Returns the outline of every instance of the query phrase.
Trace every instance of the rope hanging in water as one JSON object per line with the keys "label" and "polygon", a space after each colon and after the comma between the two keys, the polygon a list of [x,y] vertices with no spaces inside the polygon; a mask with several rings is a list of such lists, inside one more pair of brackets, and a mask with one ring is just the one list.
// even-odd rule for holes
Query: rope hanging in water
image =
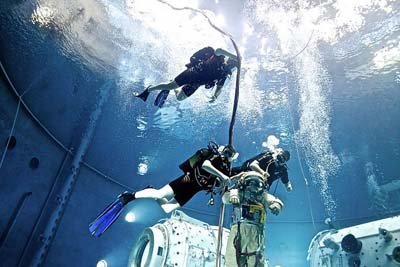
{"label": "rope hanging in water", "polygon": [[233,146],[233,132],[235,121],[238,104],[239,97],[240,81],[241,57],[240,52],[237,45],[232,36],[232,35],[224,31],[214,24],[204,11],[195,8],[189,7],[176,7],[169,3],[163,0],[156,0],[159,2],[167,5],[171,8],[178,11],[184,10],[188,10],[193,11],[202,15],[206,18],[211,27],[212,27],[216,30],[230,39],[234,47],[238,61],[236,80],[235,93],[233,108],[232,113],[229,130],[229,134],[228,143]]}

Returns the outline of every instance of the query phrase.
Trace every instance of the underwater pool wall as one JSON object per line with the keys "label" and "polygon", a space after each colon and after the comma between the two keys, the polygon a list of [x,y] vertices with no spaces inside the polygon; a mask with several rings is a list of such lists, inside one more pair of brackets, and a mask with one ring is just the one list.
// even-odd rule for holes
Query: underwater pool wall
{"label": "underwater pool wall", "polygon": [[111,85],[107,82],[100,90],[100,99],[92,113],[88,122],[87,128],[82,137],[81,143],[74,153],[70,173],[65,180],[65,181],[57,198],[57,202],[56,206],[52,212],[48,221],[45,229],[41,237],[42,242],[37,250],[33,259],[31,265],[38,266],[42,264],[46,256],[49,247],[55,235],[61,219],[70,198],[77,179],[83,158],[89,146],[98,120],[101,114],[101,109],[107,99]]}
{"label": "underwater pool wall", "polygon": [[[11,89],[5,81],[5,77],[1,75],[0,105],[1,119],[0,123],[1,153],[7,152],[0,170],[0,186],[1,190],[0,199],[0,217],[6,219],[0,221],[1,235],[6,238],[2,239],[0,250],[0,257],[1,261],[4,266],[17,266],[19,260],[27,251],[27,241],[38,239],[38,235],[32,231],[34,228],[39,229],[39,224],[38,219],[40,215],[45,209],[46,202],[48,203],[51,197],[49,193],[64,160],[66,153],[53,144],[32,121],[25,111],[20,106],[15,122],[15,126],[12,134],[16,140],[15,146],[12,150],[5,150],[6,142],[10,133],[17,109],[18,105],[18,99],[11,93]],[[30,168],[30,160],[35,157],[39,160],[39,164],[36,169]],[[32,193],[25,199],[24,205],[20,206],[17,205],[18,201],[28,192]],[[13,212],[18,208],[18,216],[12,216]],[[7,228],[6,224],[12,226]]]}
{"label": "underwater pool wall", "polygon": [[[74,150],[74,141],[71,136],[71,143],[64,148],[51,137],[51,131],[38,119],[29,106],[29,101],[23,101],[32,114],[28,113],[25,107],[18,99],[3,73],[1,73],[0,94],[0,122],[1,154],[4,158],[0,170],[0,252],[0,266],[63,266],[72,264],[76,266],[95,266],[98,260],[108,254],[116,239],[121,241],[121,247],[126,245],[127,224],[116,225],[114,233],[100,240],[92,238],[88,230],[88,224],[98,211],[93,207],[102,207],[119,192],[129,188],[104,174],[86,162],[82,162],[91,142],[103,105],[107,101],[112,84],[106,82],[99,90],[99,94],[88,118],[86,128],[81,134],[74,134],[82,137]],[[120,260],[128,259],[129,251],[121,249],[116,255],[121,255]],[[12,129],[12,142],[8,141]],[[108,190],[97,190],[104,187]],[[131,241],[134,242],[134,234]]]}

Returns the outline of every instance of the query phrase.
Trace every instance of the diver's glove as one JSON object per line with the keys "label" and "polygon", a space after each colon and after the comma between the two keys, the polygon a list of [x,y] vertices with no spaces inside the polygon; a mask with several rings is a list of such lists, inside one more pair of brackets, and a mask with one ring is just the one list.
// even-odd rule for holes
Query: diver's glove
{"label": "diver's glove", "polygon": [[284,183],[287,192],[291,192],[293,189],[290,181],[288,181],[285,185]]}
{"label": "diver's glove", "polygon": [[216,102],[214,101],[218,98],[214,95],[210,97],[209,103],[211,103]]}
{"label": "diver's glove", "polygon": [[239,196],[239,192],[238,189],[231,189],[229,193],[229,202],[233,204],[239,204],[240,200]]}

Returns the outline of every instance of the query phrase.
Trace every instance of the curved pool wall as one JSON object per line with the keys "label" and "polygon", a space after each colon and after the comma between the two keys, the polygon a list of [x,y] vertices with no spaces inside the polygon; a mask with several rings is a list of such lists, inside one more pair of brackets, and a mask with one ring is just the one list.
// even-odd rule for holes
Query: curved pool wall
{"label": "curved pool wall", "polygon": [[[43,265],[48,266],[94,266],[103,258],[111,266],[126,266],[131,249],[142,230],[166,216],[153,201],[141,201],[130,206],[129,210],[136,213],[134,224],[125,222],[123,217],[100,239],[91,237],[86,226],[100,210],[124,190],[137,190],[149,184],[159,187],[181,174],[176,166],[210,140],[226,143],[234,90],[224,90],[216,105],[207,105],[206,92],[201,91],[192,98],[178,104],[171,96],[164,109],[158,110],[133,98],[132,93],[142,90],[145,84],[163,81],[178,72],[192,52],[202,45],[219,45],[230,49],[229,42],[220,37],[202,40],[165,41],[168,29],[160,37],[167,49],[150,37],[155,32],[143,21],[132,23],[124,10],[130,10],[132,2],[78,1],[70,2],[44,1],[3,1],[0,5],[0,60],[4,69],[0,74],[0,139],[2,162],[0,169],[0,265],[11,266]],[[365,25],[352,32],[346,32],[335,42],[312,40],[307,49],[290,64],[282,68],[274,65],[287,50],[293,55],[304,47],[312,31],[308,28],[298,45],[288,42],[280,54],[271,55],[244,53],[244,69],[238,115],[235,130],[235,145],[241,153],[239,163],[262,150],[261,143],[269,133],[280,137],[282,145],[292,151],[290,174],[295,191],[288,195],[280,184],[275,192],[285,203],[284,213],[277,217],[270,215],[267,225],[267,254],[273,265],[292,266],[306,266],[307,247],[313,235],[327,227],[323,222],[327,216],[333,216],[336,227],[349,226],[399,213],[400,194],[385,187],[398,178],[400,152],[399,61],[395,54],[387,56],[399,46],[399,5],[389,0],[390,13],[380,10],[364,14]],[[218,224],[218,196],[214,207],[207,207],[208,196],[200,192],[184,209],[186,214],[213,225]],[[256,0],[247,3],[204,1],[199,7],[236,12],[249,12],[250,4],[260,11],[263,7]],[[282,22],[277,30],[269,20],[272,52],[277,47],[287,25]],[[266,34],[262,18],[254,16],[254,24]],[[10,132],[16,138],[15,147],[5,148]],[[239,37],[243,33],[236,27],[230,31]],[[278,13],[281,8],[271,5],[268,10]],[[208,26],[204,22],[197,30],[206,31]],[[124,28],[127,21],[137,28]],[[227,16],[227,21],[232,24],[236,19]],[[250,43],[260,37],[248,37]],[[311,222],[311,209],[316,223]],[[324,6],[339,7],[327,2]],[[179,55],[173,54],[175,50],[183,51]],[[233,88],[232,81],[227,88]]]}

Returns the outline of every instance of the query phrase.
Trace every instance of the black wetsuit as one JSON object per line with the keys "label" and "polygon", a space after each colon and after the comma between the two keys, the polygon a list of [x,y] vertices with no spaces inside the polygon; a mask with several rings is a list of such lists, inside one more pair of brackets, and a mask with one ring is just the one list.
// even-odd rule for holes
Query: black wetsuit
{"label": "black wetsuit", "polygon": [[[206,85],[206,88],[212,88],[215,84],[218,86],[223,86],[227,78],[231,73],[232,66],[228,66],[225,62],[225,56],[220,55],[220,56],[215,55],[214,49],[210,47],[205,47],[194,54],[191,58],[191,63],[187,64],[187,69],[181,73],[174,79],[176,83],[180,86],[184,86],[182,89],[186,96],[191,96],[201,85]],[[196,54],[200,55],[196,59]]]}
{"label": "black wetsuit", "polygon": [[230,163],[226,160],[222,159],[221,156],[212,154],[209,158],[203,159],[200,162],[196,163],[196,167],[189,170],[188,172],[169,183],[175,194],[174,197],[181,206],[185,204],[197,193],[204,190],[205,191],[211,190],[217,177],[209,173],[201,168],[204,161],[208,159],[212,164],[213,166],[226,175],[229,176],[230,168]]}
{"label": "black wetsuit", "polygon": [[253,161],[257,160],[261,169],[268,172],[269,176],[267,181],[268,183],[268,187],[269,189],[274,181],[280,178],[283,183],[286,184],[289,182],[288,175],[287,166],[286,164],[280,165],[272,156],[271,152],[264,152],[246,161],[239,167],[235,167],[232,169],[232,173],[235,174],[246,171],[251,171],[250,165]]}

